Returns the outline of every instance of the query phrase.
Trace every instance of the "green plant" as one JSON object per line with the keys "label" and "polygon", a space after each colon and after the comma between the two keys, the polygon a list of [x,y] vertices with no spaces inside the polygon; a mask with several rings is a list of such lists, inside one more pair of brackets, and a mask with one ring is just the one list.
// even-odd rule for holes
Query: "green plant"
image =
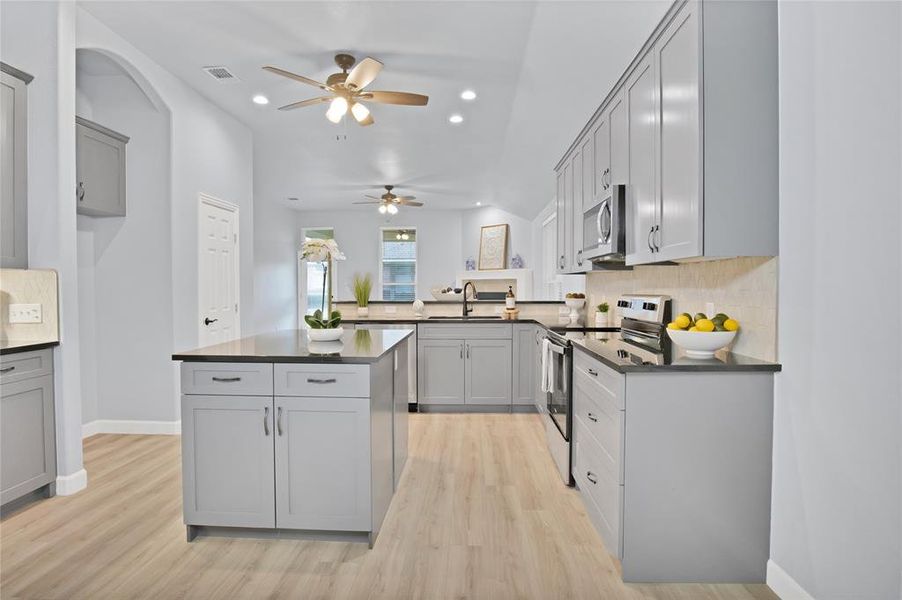
{"label": "green plant", "polygon": [[603,302],[597,306],[597,311],[603,313],[607,313],[609,310],[609,305],[607,302]]}
{"label": "green plant", "polygon": [[313,315],[306,315],[304,319],[311,329],[332,329],[337,328],[341,321],[341,313],[338,311],[332,311],[330,317],[324,320],[322,311],[318,309],[314,313]]}
{"label": "green plant", "polygon": [[372,280],[370,274],[361,275],[355,274],[353,281],[353,291],[358,307],[367,307],[372,289]]}

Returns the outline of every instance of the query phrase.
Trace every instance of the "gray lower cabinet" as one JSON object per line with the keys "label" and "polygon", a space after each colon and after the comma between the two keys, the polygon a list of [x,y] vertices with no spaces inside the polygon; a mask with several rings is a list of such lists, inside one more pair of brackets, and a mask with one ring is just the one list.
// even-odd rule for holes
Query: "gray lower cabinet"
{"label": "gray lower cabinet", "polygon": [[534,405],[536,397],[536,387],[539,383],[538,377],[539,346],[538,337],[540,328],[531,324],[515,324],[513,331],[513,384],[512,403],[516,405]]}
{"label": "gray lower cabinet", "polygon": [[465,400],[467,404],[480,405],[511,405],[512,377],[512,344],[510,339],[503,340],[497,339],[465,340],[466,369],[465,386]]}
{"label": "gray lower cabinet", "polygon": [[226,396],[182,395],[183,489],[184,521],[190,525],[275,528],[276,511],[274,498],[275,482],[273,400],[272,396]]}
{"label": "gray lower cabinet", "polygon": [[0,75],[0,171],[2,175],[0,179],[0,265],[4,268],[28,268],[27,245],[27,97],[26,86],[32,77],[2,63]]}
{"label": "gray lower cabinet", "polygon": [[0,396],[0,504],[5,504],[46,486],[47,495],[53,495],[57,472],[56,467],[55,428],[52,365],[52,351],[48,349],[7,355],[0,359],[0,382],[2,389]]}
{"label": "gray lower cabinet", "polygon": [[406,341],[397,347],[394,358],[393,424],[393,477],[394,487],[396,491],[408,457],[409,415],[409,406],[410,394],[409,387],[411,379],[406,368],[409,364],[410,347],[411,341]]}
{"label": "gray lower cabinet", "polygon": [[345,531],[369,531],[371,520],[369,398],[275,397],[275,456],[276,522],[279,528]]}
{"label": "gray lower cabinet", "polygon": [[418,404],[442,404],[457,405],[465,403],[465,390],[464,385],[465,371],[464,344],[463,340],[434,339],[420,337],[418,341]]}
{"label": "gray lower cabinet", "polygon": [[130,138],[81,117],[76,117],[76,163],[77,179],[76,196],[78,213],[91,216],[126,216],[126,144]]}

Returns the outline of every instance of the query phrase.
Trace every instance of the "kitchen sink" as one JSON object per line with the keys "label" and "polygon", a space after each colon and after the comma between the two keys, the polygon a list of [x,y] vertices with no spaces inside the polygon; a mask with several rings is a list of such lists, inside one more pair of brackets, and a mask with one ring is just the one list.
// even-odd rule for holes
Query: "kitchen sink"
{"label": "kitchen sink", "polygon": [[491,315],[487,316],[470,316],[466,317],[460,316],[431,316],[426,320],[458,320],[462,321],[469,320],[499,319],[503,318],[499,315]]}

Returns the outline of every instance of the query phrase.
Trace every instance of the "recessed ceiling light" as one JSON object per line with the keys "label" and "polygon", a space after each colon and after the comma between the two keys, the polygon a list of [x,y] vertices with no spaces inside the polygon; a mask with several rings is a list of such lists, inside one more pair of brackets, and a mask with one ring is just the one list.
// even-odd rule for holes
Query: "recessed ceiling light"
{"label": "recessed ceiling light", "polygon": [[476,204],[476,206],[480,206],[482,205],[481,201],[477,201]]}
{"label": "recessed ceiling light", "polygon": [[266,96],[258,94],[253,97],[252,100],[255,104],[261,105],[265,105],[269,103],[269,99]]}
{"label": "recessed ceiling light", "polygon": [[459,114],[454,114],[449,117],[449,121],[454,124],[458,124],[463,122],[463,116]]}
{"label": "recessed ceiling light", "polygon": [[463,91],[459,96],[464,100],[470,101],[474,100],[477,96],[474,90],[468,89]]}

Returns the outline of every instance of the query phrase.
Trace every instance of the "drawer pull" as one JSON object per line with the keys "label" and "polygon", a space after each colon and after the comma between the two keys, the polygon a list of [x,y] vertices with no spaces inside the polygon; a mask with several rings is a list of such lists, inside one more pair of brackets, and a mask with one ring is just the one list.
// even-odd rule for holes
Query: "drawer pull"
{"label": "drawer pull", "polygon": [[597,478],[591,471],[587,471],[586,476],[586,478],[592,483],[596,485],[598,481]]}
{"label": "drawer pull", "polygon": [[306,383],[321,384],[332,384],[338,381],[334,378],[324,379],[308,378]]}
{"label": "drawer pull", "polygon": [[598,372],[593,369],[589,368],[587,370],[589,374],[596,377],[598,376]]}
{"label": "drawer pull", "polygon": [[227,383],[237,382],[241,381],[241,377],[218,377],[214,376],[211,381]]}
{"label": "drawer pull", "polygon": [[590,420],[594,422],[598,422],[598,418],[592,413],[590,412],[586,414],[589,419]]}
{"label": "drawer pull", "polygon": [[11,367],[8,367],[0,369],[0,373],[7,373],[13,371],[17,367],[13,366],[9,366]]}

